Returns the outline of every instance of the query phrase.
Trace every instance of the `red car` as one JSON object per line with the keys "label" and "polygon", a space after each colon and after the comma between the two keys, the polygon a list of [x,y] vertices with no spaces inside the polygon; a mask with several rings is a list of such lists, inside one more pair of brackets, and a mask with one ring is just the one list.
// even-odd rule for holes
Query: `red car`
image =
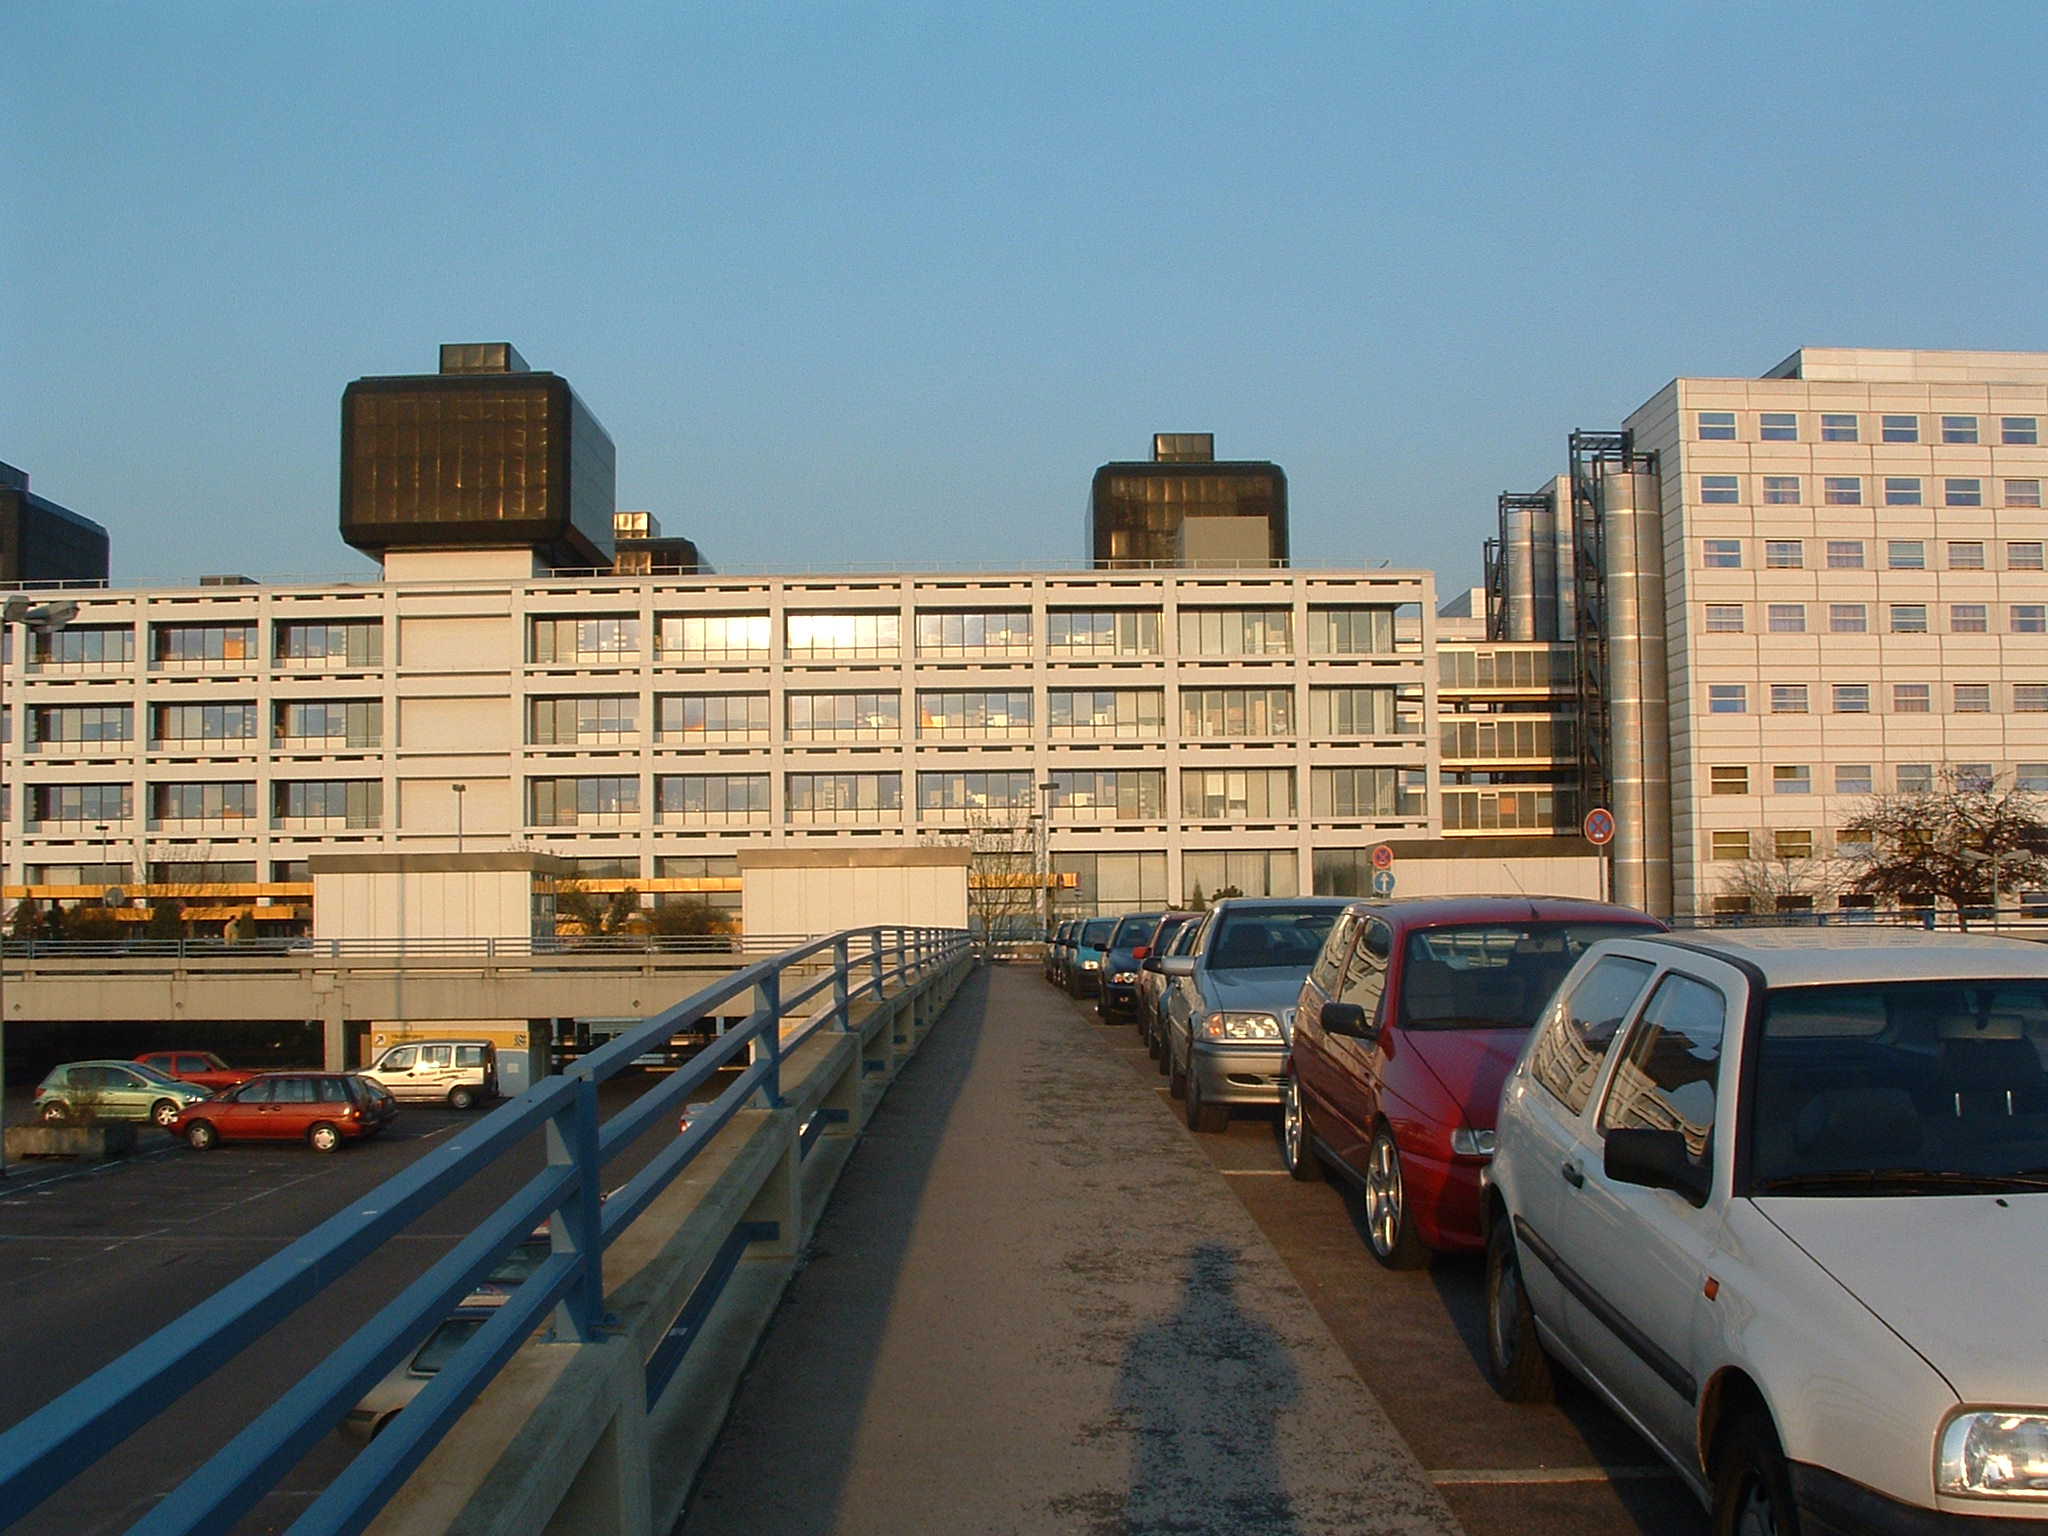
{"label": "red car", "polygon": [[255,1071],[231,1068],[213,1053],[189,1050],[167,1050],[153,1052],[134,1058],[137,1063],[152,1067],[166,1075],[204,1087],[215,1092],[240,1085],[256,1075]]}
{"label": "red car", "polygon": [[208,1150],[223,1140],[260,1140],[305,1141],[318,1151],[331,1152],[347,1142],[375,1134],[396,1117],[396,1102],[379,1086],[347,1072],[293,1071],[259,1074],[240,1086],[184,1110],[168,1127],[197,1150]]}
{"label": "red car", "polygon": [[1664,930],[1664,923],[1634,909],[1569,898],[1456,897],[1352,903],[1340,916],[1302,987],[1282,1077],[1282,1142],[1284,1162],[1296,1179],[1315,1179],[1327,1163],[1362,1185],[1369,1247],[1390,1268],[1415,1267],[1433,1250],[1482,1252],[1480,1177],[1492,1154],[1501,1089],[1525,1041],[1564,976],[1589,945],[1603,938]]}

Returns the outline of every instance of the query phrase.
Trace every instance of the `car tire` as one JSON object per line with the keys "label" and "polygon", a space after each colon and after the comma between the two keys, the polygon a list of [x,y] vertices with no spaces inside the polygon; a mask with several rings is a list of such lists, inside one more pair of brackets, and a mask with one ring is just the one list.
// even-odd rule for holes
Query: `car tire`
{"label": "car tire", "polygon": [[1159,1075],[1166,1076],[1170,1071],[1170,1048],[1163,1019],[1158,1024],[1152,1040],[1153,1053]]}
{"label": "car tire", "polygon": [[185,1138],[189,1146],[198,1151],[209,1151],[218,1144],[219,1138],[217,1131],[210,1122],[203,1120],[190,1122],[185,1128]]}
{"label": "car tire", "polygon": [[1422,1266],[1429,1254],[1418,1236],[1406,1196],[1404,1172],[1397,1144],[1389,1127],[1382,1122],[1375,1135],[1368,1157],[1363,1199],[1369,1248],[1378,1262],[1388,1269],[1403,1270]]}
{"label": "car tire", "polygon": [[476,1095],[473,1089],[466,1086],[459,1085],[450,1089],[446,1098],[451,1108],[461,1111],[467,1111],[476,1103]]}
{"label": "car tire", "polygon": [[1522,1273],[1510,1218],[1505,1210],[1497,1210],[1489,1237],[1486,1258],[1485,1288],[1488,1375],[1497,1393],[1506,1401],[1520,1403],[1545,1402],[1554,1396],[1555,1385],[1551,1362],[1540,1340]]}
{"label": "car tire", "polygon": [[1191,1062],[1184,1099],[1185,1120],[1189,1129],[1198,1133],[1214,1134],[1226,1130],[1229,1118],[1229,1111],[1226,1105],[1211,1104],[1202,1096],[1200,1075]]}
{"label": "car tire", "polygon": [[61,1101],[52,1100],[44,1104],[39,1112],[39,1117],[45,1124],[63,1124],[68,1122],[70,1118],[69,1106]]}
{"label": "car tire", "polygon": [[1767,1414],[1759,1407],[1742,1413],[1718,1436],[1713,1469],[1712,1529],[1716,1536],[1796,1536],[1799,1528],[1787,1464]]}
{"label": "car tire", "polygon": [[1283,1164],[1294,1180],[1305,1183],[1316,1182],[1323,1177],[1323,1165],[1313,1147],[1297,1080],[1291,1071],[1282,1075],[1280,1133]]}
{"label": "car tire", "polygon": [[342,1144],[343,1138],[338,1128],[327,1122],[317,1122],[308,1129],[307,1138],[310,1145],[317,1152],[330,1153],[339,1149]]}
{"label": "car tire", "polygon": [[1166,1074],[1168,1078],[1168,1090],[1170,1098],[1177,1100],[1183,1099],[1187,1091],[1188,1075],[1174,1056],[1172,1041],[1169,1034],[1165,1048]]}
{"label": "car tire", "polygon": [[181,1106],[175,1101],[166,1099],[157,1101],[152,1105],[149,1114],[150,1121],[158,1127],[168,1129],[181,1112]]}

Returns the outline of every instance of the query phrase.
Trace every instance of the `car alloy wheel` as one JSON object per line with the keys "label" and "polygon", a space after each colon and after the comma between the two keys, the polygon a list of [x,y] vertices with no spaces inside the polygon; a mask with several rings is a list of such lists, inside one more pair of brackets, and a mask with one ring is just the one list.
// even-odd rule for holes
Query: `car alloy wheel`
{"label": "car alloy wheel", "polygon": [[1739,1417],[1722,1435],[1716,1455],[1712,1528],[1716,1536],[1796,1536],[1798,1521],[1787,1467],[1770,1422],[1761,1409],[1753,1409]]}
{"label": "car alloy wheel", "polygon": [[342,1142],[342,1136],[335,1126],[324,1122],[313,1125],[308,1132],[308,1140],[314,1150],[323,1153],[332,1152],[339,1148]]}
{"label": "car alloy wheel", "polygon": [[1383,1124],[1376,1134],[1370,1151],[1364,1187],[1364,1203],[1369,1243],[1376,1260],[1389,1269],[1418,1268],[1427,1255],[1416,1235],[1405,1197],[1405,1184],[1399,1151],[1390,1130]]}
{"label": "car alloy wheel", "polygon": [[186,1139],[192,1148],[199,1151],[205,1151],[214,1147],[218,1141],[218,1136],[214,1127],[204,1120],[191,1122],[186,1128]]}
{"label": "car alloy wheel", "polygon": [[1497,1392],[1508,1402],[1547,1401],[1553,1394],[1551,1365],[1537,1334],[1532,1309],[1523,1280],[1509,1214],[1497,1208],[1489,1236],[1485,1284],[1488,1331],[1488,1373]]}
{"label": "car alloy wheel", "polygon": [[1313,1182],[1321,1176],[1321,1163],[1309,1144],[1308,1133],[1297,1080],[1291,1071],[1283,1074],[1281,1092],[1281,1133],[1283,1160],[1288,1171],[1296,1181]]}
{"label": "car alloy wheel", "polygon": [[168,1129],[181,1112],[180,1106],[173,1100],[159,1100],[151,1107],[150,1118],[157,1127]]}
{"label": "car alloy wheel", "polygon": [[476,1100],[472,1090],[466,1087],[458,1086],[449,1091],[448,1102],[454,1109],[464,1111],[470,1109]]}
{"label": "car alloy wheel", "polygon": [[68,1106],[60,1101],[50,1101],[44,1105],[39,1115],[43,1122],[51,1124],[62,1124],[70,1119]]}

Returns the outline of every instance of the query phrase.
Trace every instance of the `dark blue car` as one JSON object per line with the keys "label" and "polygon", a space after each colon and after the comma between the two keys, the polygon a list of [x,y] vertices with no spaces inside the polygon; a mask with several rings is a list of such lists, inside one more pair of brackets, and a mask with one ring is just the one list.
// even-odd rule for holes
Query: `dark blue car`
{"label": "dark blue car", "polygon": [[1125,914],[1117,920],[1105,950],[1097,1008],[1098,1015],[1104,1022],[1114,1022],[1135,1016],[1139,957],[1133,952],[1150,943],[1163,912]]}

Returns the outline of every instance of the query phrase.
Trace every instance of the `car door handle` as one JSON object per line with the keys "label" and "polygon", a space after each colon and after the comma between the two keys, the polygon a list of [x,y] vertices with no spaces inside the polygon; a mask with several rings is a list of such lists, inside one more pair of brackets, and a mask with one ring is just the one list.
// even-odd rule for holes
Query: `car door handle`
{"label": "car door handle", "polygon": [[1572,1161],[1566,1161],[1561,1167],[1560,1171],[1563,1178],[1576,1189],[1584,1186],[1584,1176],[1578,1164]]}

